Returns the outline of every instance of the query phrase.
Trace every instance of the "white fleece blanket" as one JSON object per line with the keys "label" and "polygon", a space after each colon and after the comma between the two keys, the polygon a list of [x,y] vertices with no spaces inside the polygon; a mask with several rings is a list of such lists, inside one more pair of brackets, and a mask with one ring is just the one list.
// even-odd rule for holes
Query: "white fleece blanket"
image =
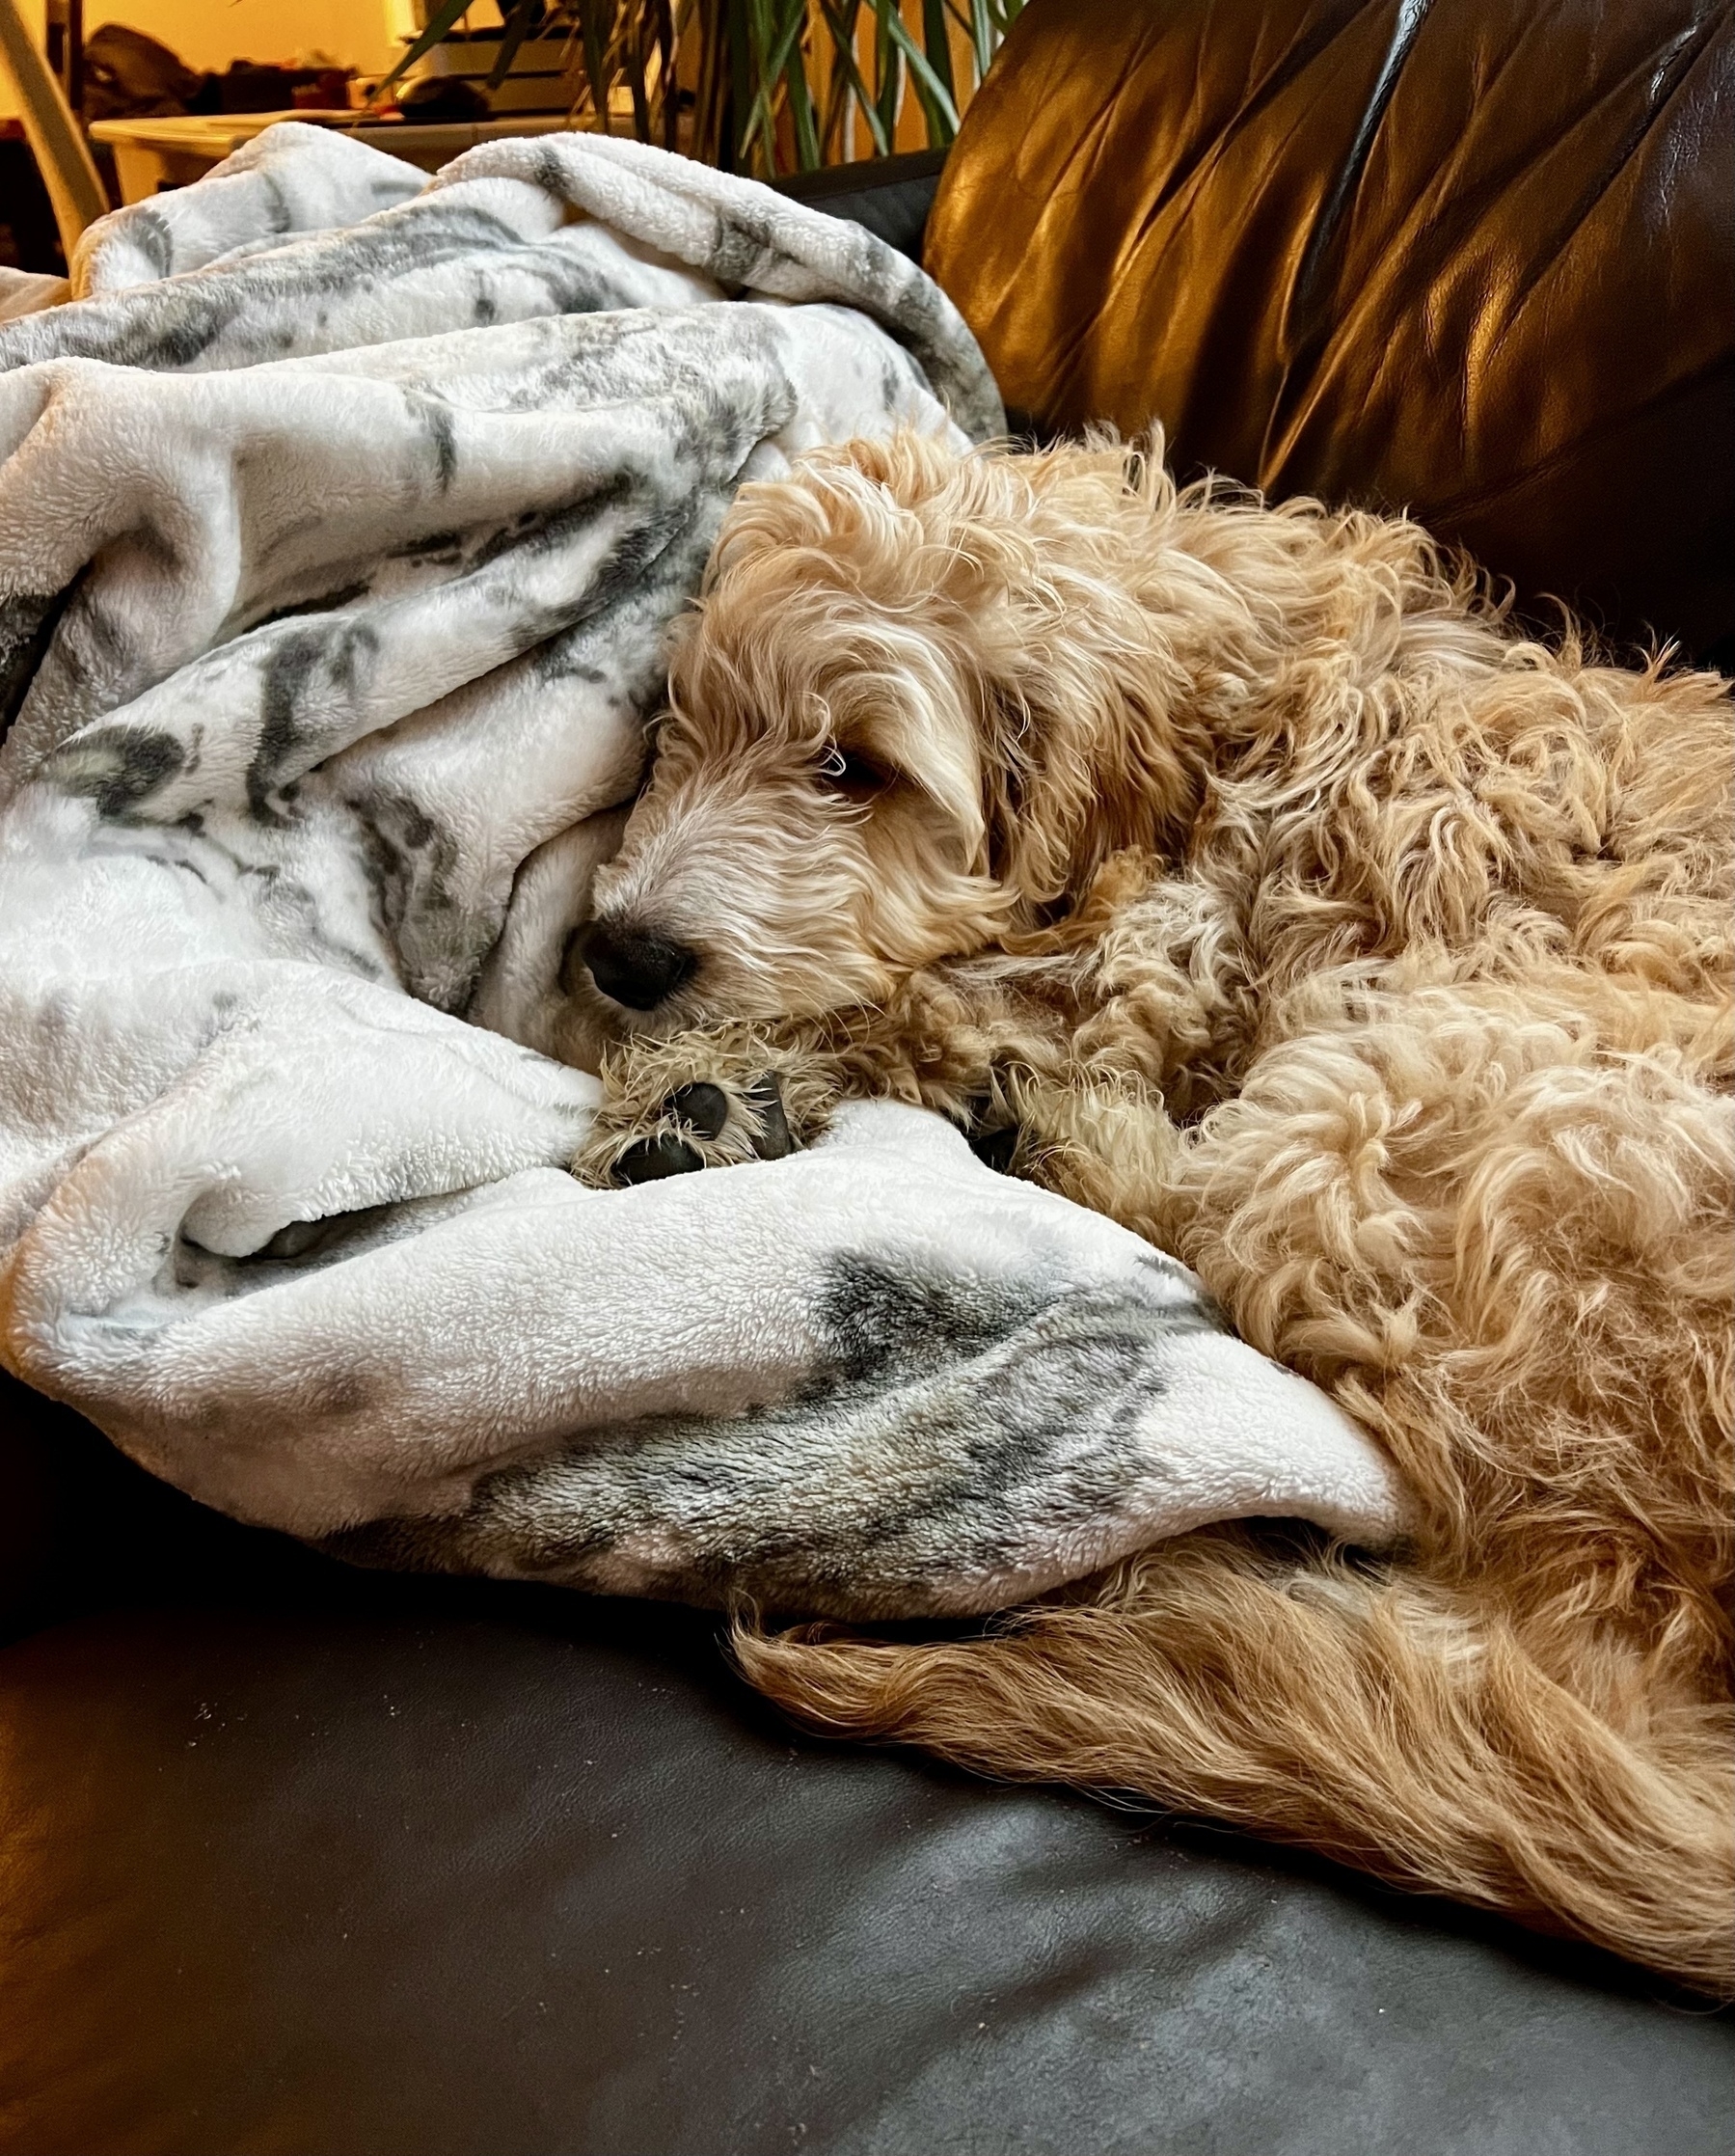
{"label": "white fleece blanket", "polygon": [[640,774],[667,620],[687,601],[732,490],[815,442],[907,424],[989,434],[1000,406],[967,330],[922,273],[859,229],[640,146],[579,136],[488,145],[430,180],[340,136],[295,124],[270,130],[195,187],[117,213],[86,235],[70,300],[0,325],[0,1359],[84,1412],[146,1465],[214,1506],[373,1558],[856,1617],[992,1609],[1203,1520],[1289,1514],[1375,1543],[1393,1534],[1399,1500],[1371,1447],[1317,1392],[1235,1341],[1186,1270],[1110,1223],[985,1168],[944,1123],[886,1105],[851,1109],[824,1146],[785,1160],[601,1193],[563,1172],[597,1100],[593,1050],[561,993],[562,957]]}

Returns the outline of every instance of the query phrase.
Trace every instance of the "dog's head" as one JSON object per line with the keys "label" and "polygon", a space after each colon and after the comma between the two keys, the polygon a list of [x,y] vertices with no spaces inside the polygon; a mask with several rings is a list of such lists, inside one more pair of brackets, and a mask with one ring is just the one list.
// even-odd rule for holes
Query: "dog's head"
{"label": "dog's head", "polygon": [[797,1017],[884,998],[908,972],[1052,917],[1104,856],[1182,813],[1188,786],[1162,713],[1162,667],[1118,555],[1117,511],[1131,487],[1123,452],[1070,450],[1057,459],[958,453],[919,436],[814,452],[786,479],[745,488],[724,524],[698,606],[678,640],[650,780],[628,823],[622,851],[596,878],[592,920],[574,952],[632,1029],[663,1032],[726,1018]]}

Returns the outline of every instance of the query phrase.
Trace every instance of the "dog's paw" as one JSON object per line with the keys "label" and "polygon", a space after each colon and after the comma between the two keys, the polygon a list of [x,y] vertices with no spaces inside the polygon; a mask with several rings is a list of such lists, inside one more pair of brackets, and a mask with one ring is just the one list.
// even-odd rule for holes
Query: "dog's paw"
{"label": "dog's paw", "polygon": [[[722,1085],[700,1079],[679,1088],[660,1104],[661,1118],[668,1127],[629,1145],[614,1157],[610,1178],[616,1186],[631,1186],[730,1162],[743,1144],[751,1149],[748,1158],[779,1160],[796,1150],[775,1073],[766,1073],[735,1100]],[[708,1159],[704,1148],[724,1148]]]}
{"label": "dog's paw", "polygon": [[829,1120],[835,1088],[819,1069],[752,1028],[737,1027],[664,1041],[624,1043],[604,1057],[602,1104],[570,1169],[580,1180],[600,1187],[621,1187],[707,1168],[780,1159],[817,1138]]}

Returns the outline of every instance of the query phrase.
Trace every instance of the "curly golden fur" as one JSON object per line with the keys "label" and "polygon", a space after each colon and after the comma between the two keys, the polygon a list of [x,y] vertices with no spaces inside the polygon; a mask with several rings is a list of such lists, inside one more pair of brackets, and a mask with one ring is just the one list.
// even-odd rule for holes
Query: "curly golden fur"
{"label": "curly golden fur", "polygon": [[602,920],[681,943],[697,962],[661,1005],[628,1014],[615,1135],[674,1078],[791,1070],[810,1125],[827,1089],[893,1091],[1008,1136],[1014,1166],[1132,1225],[1194,1266],[1250,1342],[1316,1380],[1384,1446],[1415,1496],[1416,1529],[1399,1561],[1380,1568],[1225,1529],[1182,1538],[965,1641],[738,1628],[741,1666],[788,1709],[827,1731],[911,1741],[984,1771],[1131,1792],[1315,1846],[1393,1879],[1577,1934],[1716,1993],[1735,1989],[1735,1780],[1731,1711],[1735,1145],[1731,977],[1731,698],[1717,675],[1597,665],[1569,628],[1558,648],[1517,637],[1483,588],[1408,522],[1170,482],[1157,460],[1102,444],[962,456],[911,436],[823,451],[737,502],[682,645],[651,781],[595,891]]}

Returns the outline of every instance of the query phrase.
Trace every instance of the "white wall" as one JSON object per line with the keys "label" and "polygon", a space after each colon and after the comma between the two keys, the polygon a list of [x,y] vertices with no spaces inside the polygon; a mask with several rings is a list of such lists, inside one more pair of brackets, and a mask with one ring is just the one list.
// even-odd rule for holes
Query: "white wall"
{"label": "white wall", "polygon": [[[43,40],[44,0],[14,0],[14,4],[22,17],[26,28],[40,47]],[[14,117],[18,111],[18,102],[10,73],[0,61],[0,118]]]}
{"label": "white wall", "polygon": [[[234,59],[276,62],[302,60],[316,53],[365,73],[382,73],[401,49],[397,39],[415,30],[414,0],[86,0],[86,36],[108,21],[125,23],[170,46],[193,68],[222,70]],[[44,0],[14,0],[40,47],[43,35]],[[9,76],[0,70],[0,116],[14,115],[18,105]],[[478,9],[478,19],[495,20],[494,9]]]}
{"label": "white wall", "polygon": [[314,55],[370,73],[385,68],[394,52],[392,0],[86,0],[87,36],[106,22],[122,22],[169,44],[191,68],[221,70],[236,58],[270,63],[310,61]]}

